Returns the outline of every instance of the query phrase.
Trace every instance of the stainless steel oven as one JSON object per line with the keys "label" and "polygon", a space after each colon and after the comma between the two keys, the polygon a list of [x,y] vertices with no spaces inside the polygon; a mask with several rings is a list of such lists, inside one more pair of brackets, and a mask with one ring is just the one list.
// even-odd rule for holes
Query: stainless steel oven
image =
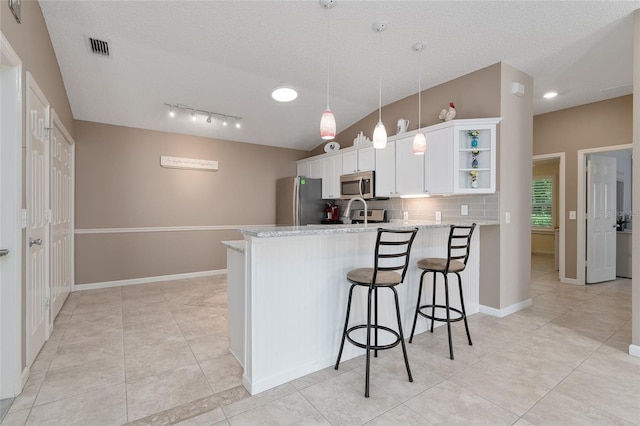
{"label": "stainless steel oven", "polygon": [[341,199],[350,199],[356,197],[361,197],[365,199],[373,199],[375,196],[375,171],[365,171],[367,172],[362,172],[343,175],[340,177]]}

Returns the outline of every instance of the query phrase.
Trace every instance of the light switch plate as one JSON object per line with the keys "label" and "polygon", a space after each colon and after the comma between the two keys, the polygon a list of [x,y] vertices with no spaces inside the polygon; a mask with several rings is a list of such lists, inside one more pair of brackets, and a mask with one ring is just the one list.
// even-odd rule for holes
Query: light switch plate
{"label": "light switch plate", "polygon": [[436,211],[435,214],[435,220],[437,221],[441,221],[442,215],[441,211]]}
{"label": "light switch plate", "polygon": [[511,219],[510,212],[507,211],[505,214],[505,221],[508,225],[511,221]]}
{"label": "light switch plate", "polygon": [[576,211],[569,211],[569,219],[572,220],[576,220]]}
{"label": "light switch plate", "polygon": [[468,214],[468,205],[461,205],[461,215],[463,216],[467,216]]}

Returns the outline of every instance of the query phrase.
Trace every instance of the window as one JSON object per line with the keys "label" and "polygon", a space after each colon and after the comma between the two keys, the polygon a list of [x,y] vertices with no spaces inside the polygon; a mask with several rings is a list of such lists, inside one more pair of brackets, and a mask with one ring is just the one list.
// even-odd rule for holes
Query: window
{"label": "window", "polygon": [[532,181],[532,203],[531,226],[537,228],[553,228],[553,218],[552,214],[553,210],[553,178],[549,177],[545,177],[543,178],[534,178]]}

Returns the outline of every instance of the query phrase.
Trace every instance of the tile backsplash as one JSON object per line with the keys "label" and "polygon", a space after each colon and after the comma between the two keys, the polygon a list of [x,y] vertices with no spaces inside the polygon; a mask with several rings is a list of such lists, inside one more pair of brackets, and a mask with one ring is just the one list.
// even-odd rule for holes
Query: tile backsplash
{"label": "tile backsplash", "polygon": [[[426,198],[391,198],[387,200],[372,200],[367,202],[368,208],[373,209],[386,209],[388,220],[403,220],[403,212],[408,211],[408,220],[435,220],[437,210],[442,212],[442,221],[469,220],[499,220],[500,216],[499,209],[499,192],[492,194],[437,196]],[[336,200],[343,213],[348,201]],[[461,205],[467,205],[469,215],[461,216]],[[363,208],[361,203],[355,202],[351,207],[359,210]]]}

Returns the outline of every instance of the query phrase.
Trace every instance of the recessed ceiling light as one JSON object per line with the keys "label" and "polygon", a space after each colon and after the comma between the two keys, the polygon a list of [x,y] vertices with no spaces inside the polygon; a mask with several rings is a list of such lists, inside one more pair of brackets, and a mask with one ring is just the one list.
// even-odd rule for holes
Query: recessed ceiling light
{"label": "recessed ceiling light", "polygon": [[558,93],[554,91],[551,91],[546,93],[542,96],[546,99],[551,99],[557,96],[558,94]]}
{"label": "recessed ceiling light", "polygon": [[279,102],[289,102],[295,100],[298,96],[297,92],[294,88],[287,86],[281,86],[274,89],[271,95],[273,99]]}

